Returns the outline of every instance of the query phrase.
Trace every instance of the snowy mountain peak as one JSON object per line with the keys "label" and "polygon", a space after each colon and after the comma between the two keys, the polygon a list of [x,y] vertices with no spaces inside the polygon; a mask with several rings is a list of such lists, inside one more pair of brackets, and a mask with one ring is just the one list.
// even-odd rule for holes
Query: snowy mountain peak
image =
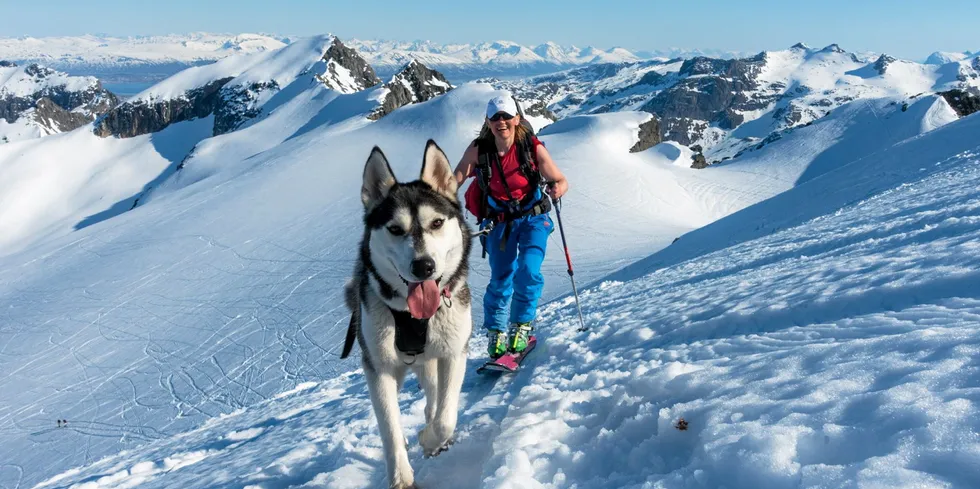
{"label": "snowy mountain peak", "polygon": [[881,54],[878,59],[874,62],[873,67],[879,74],[884,75],[889,65],[890,65],[898,60],[893,57],[886,54]]}
{"label": "snowy mountain peak", "polygon": [[320,81],[329,87],[342,93],[353,93],[376,85],[381,82],[368,62],[355,50],[344,45],[340,38],[334,38],[322,59],[327,63],[326,72],[320,76]]}
{"label": "snowy mountain peak", "polygon": [[948,52],[936,51],[929,55],[925,61],[925,64],[934,65],[941,65],[964,60],[968,58],[968,53]]}
{"label": "snowy mountain peak", "polygon": [[811,48],[803,42],[799,42],[795,44],[789,49],[796,50],[809,51]]}
{"label": "snowy mountain peak", "polygon": [[574,58],[560,46],[552,42],[547,42],[536,46],[533,50],[533,52],[542,58],[560,63],[574,63]]}
{"label": "snowy mountain peak", "polygon": [[845,53],[846,51],[839,46],[839,45],[835,43],[827,46],[820,50],[822,52]]}
{"label": "snowy mountain peak", "polygon": [[382,99],[381,104],[368,118],[374,120],[380,119],[400,107],[411,104],[424,102],[446,93],[454,88],[442,74],[429,68],[422,63],[413,59],[382,88]]}

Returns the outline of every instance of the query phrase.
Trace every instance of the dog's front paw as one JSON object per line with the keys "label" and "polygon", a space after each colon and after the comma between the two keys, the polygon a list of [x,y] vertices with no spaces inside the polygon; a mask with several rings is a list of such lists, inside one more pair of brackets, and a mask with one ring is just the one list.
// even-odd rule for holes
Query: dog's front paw
{"label": "dog's front paw", "polygon": [[446,433],[447,430],[439,430],[436,423],[431,423],[426,425],[419,434],[420,443],[423,449],[423,454],[425,458],[434,457],[449,449],[453,442],[451,438],[451,433]]}
{"label": "dog's front paw", "polygon": [[389,487],[391,489],[420,489],[418,485],[414,481],[414,475],[410,472],[407,474],[403,474],[400,476],[396,476],[392,481]]}

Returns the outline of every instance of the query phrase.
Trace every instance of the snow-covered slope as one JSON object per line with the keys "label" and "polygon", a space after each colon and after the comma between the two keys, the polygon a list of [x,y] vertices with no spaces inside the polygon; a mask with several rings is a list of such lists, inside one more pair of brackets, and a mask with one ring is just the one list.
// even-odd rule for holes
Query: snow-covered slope
{"label": "snow-covered slope", "polygon": [[[0,254],[9,254],[48,237],[60,235],[128,211],[149,197],[149,192],[163,184],[184,185],[208,174],[208,160],[232,168],[254,155],[314,127],[347,121],[356,126],[380,117],[404,105],[425,101],[449,89],[442,76],[420,65],[412,65],[392,83],[399,83],[397,90],[384,85],[368,90],[379,81],[363,60],[336,39],[327,36],[300,40],[278,51],[227,58],[211,65],[191,68],[152,87],[110,111],[96,123],[48,141],[35,140],[0,147],[0,199],[8,204],[0,208],[0,225],[6,230],[0,237]],[[174,172],[187,166],[178,183],[169,181]],[[248,127],[266,119],[274,120],[253,131]],[[235,132],[231,138],[211,137]]]}
{"label": "snow-covered slope", "polygon": [[[419,484],[432,488],[697,487],[755,488],[866,487],[971,488],[980,483],[980,415],[976,400],[977,355],[980,350],[980,254],[980,194],[975,183],[980,176],[980,118],[972,116],[826,174],[784,194],[689,234],[667,249],[582,291],[582,304],[591,330],[579,334],[571,297],[544,305],[538,333],[543,342],[518,374],[497,380],[470,375],[465,382],[459,429],[453,449],[435,459],[423,459],[412,435],[423,423],[422,397],[410,380],[400,400]],[[66,487],[84,482],[89,487],[384,487],[384,463],[363,377],[357,370],[318,382],[298,382],[292,389],[177,436],[162,436],[141,447],[51,476],[36,487]],[[36,427],[32,437],[48,446],[62,446],[84,437],[85,430],[104,428],[86,420],[68,428]],[[297,309],[255,293],[276,306],[277,314],[298,313]],[[117,390],[120,398],[135,397],[125,380]],[[479,363],[479,339],[473,340],[471,368]],[[293,248],[295,265],[312,258]],[[259,283],[278,284],[283,276],[268,275]],[[235,304],[213,303],[228,316]],[[240,260],[259,258],[230,247]],[[163,434],[145,429],[129,431],[144,436]],[[592,244],[610,241],[593,235]]]}
{"label": "snow-covered slope", "polygon": [[[375,143],[382,147],[403,179],[416,174],[425,140],[433,137],[455,160],[479,129],[490,86],[467,84],[429,102],[404,107],[373,123],[363,117],[373,90],[344,95],[316,84],[283,101],[277,110],[239,130],[201,141],[180,170],[154,186],[158,190],[133,210],[130,196],[174,161],[157,152],[173,146],[181,154],[209,128],[207,119],[178,123],[159,133],[125,139],[101,139],[82,131],[53,137],[52,142],[31,146],[33,159],[49,158],[51,167],[36,173],[29,172],[29,158],[0,147],[0,168],[19,168],[19,173],[4,176],[29,198],[36,179],[66,178],[73,186],[26,219],[23,202],[5,217],[47,237],[19,252],[0,259],[0,297],[13,307],[4,309],[0,387],[6,394],[0,402],[0,459],[27,469],[20,475],[0,470],[0,483],[29,485],[73,467],[157,438],[172,436],[293,387],[296,383],[330,378],[355,366],[334,360],[345,327],[340,291],[353,261],[360,222],[359,189],[363,161]],[[669,155],[648,162],[628,153],[644,114],[625,113],[569,120],[543,137],[573,182],[575,197],[569,197],[563,216],[581,280],[587,281],[611,272],[712,218],[668,176],[673,172]],[[565,293],[565,265],[559,253],[551,253],[547,264],[548,296]],[[76,152],[94,159],[71,174],[57,170],[57,162],[78,158]],[[80,219],[105,210],[113,216],[73,232]],[[486,264],[476,256],[473,284],[486,282]],[[70,430],[50,431],[55,419],[69,419]],[[182,148],[164,143],[167,137],[188,143]],[[86,169],[107,181],[81,178]],[[619,190],[632,187],[635,193],[625,200]],[[47,436],[60,437],[52,453]],[[591,239],[597,232],[609,239],[604,243]]]}

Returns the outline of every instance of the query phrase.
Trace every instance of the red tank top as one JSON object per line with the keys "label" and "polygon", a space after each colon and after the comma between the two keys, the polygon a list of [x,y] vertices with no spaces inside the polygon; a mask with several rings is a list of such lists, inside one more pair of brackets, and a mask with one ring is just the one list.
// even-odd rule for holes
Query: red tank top
{"label": "red tank top", "polygon": [[[491,196],[498,201],[505,201],[513,199],[520,200],[534,191],[531,184],[520,170],[520,162],[517,152],[518,146],[515,142],[500,159],[507,185],[505,186],[500,177],[500,172],[495,163],[491,159],[491,175],[489,187]],[[532,154],[536,155],[537,146],[542,144],[537,138],[531,136],[533,148]],[[532,161],[532,165],[536,168],[536,162]],[[510,195],[507,194],[510,189]]]}

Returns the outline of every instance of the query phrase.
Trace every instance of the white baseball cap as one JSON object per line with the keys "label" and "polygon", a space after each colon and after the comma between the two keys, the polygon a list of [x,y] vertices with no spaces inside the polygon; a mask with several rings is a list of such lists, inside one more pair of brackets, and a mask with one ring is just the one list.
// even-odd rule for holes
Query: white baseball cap
{"label": "white baseball cap", "polygon": [[517,105],[512,95],[508,93],[507,94],[494,97],[488,102],[486,114],[487,118],[491,118],[496,114],[500,112],[504,112],[511,116],[518,115]]}

